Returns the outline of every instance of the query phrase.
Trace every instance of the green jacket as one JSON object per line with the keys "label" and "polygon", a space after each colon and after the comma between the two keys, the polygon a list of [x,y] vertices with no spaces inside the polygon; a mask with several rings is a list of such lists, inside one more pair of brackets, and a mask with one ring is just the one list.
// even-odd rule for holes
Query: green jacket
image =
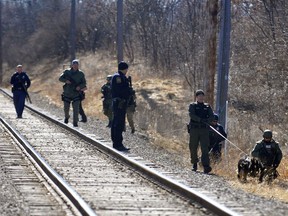
{"label": "green jacket", "polygon": [[191,126],[197,126],[204,127],[204,126],[208,128],[209,126],[209,124],[213,119],[214,118],[213,111],[209,104],[205,103],[194,102],[189,105],[190,127]]}
{"label": "green jacket", "polygon": [[103,109],[105,110],[109,110],[111,109],[112,111],[112,101],[111,84],[109,83],[104,84],[101,88],[101,93],[103,94],[102,99],[103,97]]}
{"label": "green jacket", "polygon": [[[63,89],[63,94],[64,96],[72,99],[80,96],[80,91],[77,91],[76,88],[79,87],[82,89],[86,87],[86,81],[85,76],[83,72],[79,70],[73,71],[71,68],[70,70],[66,70],[60,75],[59,80],[59,81],[64,83]],[[70,84],[65,83],[67,81],[68,80],[72,83]]]}

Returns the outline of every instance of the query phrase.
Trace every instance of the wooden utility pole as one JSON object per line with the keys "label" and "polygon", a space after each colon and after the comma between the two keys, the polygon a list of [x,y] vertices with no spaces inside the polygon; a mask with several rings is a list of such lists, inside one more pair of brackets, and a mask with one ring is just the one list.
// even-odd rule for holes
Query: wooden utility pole
{"label": "wooden utility pole", "polygon": [[2,52],[2,1],[0,0],[0,85],[2,84],[3,78],[3,69],[2,65],[3,61]]}
{"label": "wooden utility pole", "polygon": [[218,68],[217,87],[217,91],[216,110],[219,115],[219,121],[223,126],[226,130],[226,124],[228,93],[228,77],[229,73],[230,45],[231,18],[231,0],[221,0],[221,28],[219,36],[219,40],[218,61]]}
{"label": "wooden utility pole", "polygon": [[117,58],[118,62],[123,61],[123,0],[117,0]]}
{"label": "wooden utility pole", "polygon": [[206,7],[209,13],[208,34],[208,45],[207,50],[208,50],[206,58],[207,58],[207,62],[206,62],[208,66],[207,71],[208,82],[206,88],[206,98],[207,102],[212,106],[210,107],[214,107],[214,100],[215,76],[216,72],[217,46],[217,26],[218,20],[217,22],[218,6],[218,0],[208,0],[206,4]]}
{"label": "wooden utility pole", "polygon": [[70,28],[70,59],[71,61],[75,59],[76,57],[76,2],[75,0],[71,0],[71,11]]}

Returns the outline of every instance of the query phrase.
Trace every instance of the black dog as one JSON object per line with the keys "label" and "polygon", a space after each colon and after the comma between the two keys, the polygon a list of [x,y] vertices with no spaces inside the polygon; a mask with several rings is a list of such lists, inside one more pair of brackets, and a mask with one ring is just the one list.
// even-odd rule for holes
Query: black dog
{"label": "black dog", "polygon": [[238,162],[238,172],[237,176],[240,182],[245,183],[247,182],[247,176],[254,177],[258,177],[263,169],[263,167],[262,165],[257,159],[248,157],[249,156],[245,156],[245,157],[240,159]]}

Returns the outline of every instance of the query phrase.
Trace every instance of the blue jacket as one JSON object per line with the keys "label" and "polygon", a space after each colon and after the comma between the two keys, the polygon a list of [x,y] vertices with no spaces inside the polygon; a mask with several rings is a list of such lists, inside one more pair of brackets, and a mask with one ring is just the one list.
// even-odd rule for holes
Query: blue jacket
{"label": "blue jacket", "polygon": [[27,72],[20,72],[22,73],[15,72],[12,76],[10,81],[10,85],[11,84],[13,85],[12,90],[13,91],[17,90],[24,91],[25,91],[24,86],[26,89],[30,87],[31,83],[31,82],[27,74],[25,73]]}
{"label": "blue jacket", "polygon": [[117,71],[113,76],[111,82],[111,91],[112,97],[113,99],[117,98],[126,100],[127,103],[130,96],[131,93],[130,92],[129,82],[126,76],[120,71]]}

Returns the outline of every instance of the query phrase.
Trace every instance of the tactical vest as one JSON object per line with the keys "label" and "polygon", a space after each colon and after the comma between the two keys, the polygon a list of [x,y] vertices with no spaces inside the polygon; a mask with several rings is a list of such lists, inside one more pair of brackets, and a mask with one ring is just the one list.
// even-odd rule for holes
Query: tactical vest
{"label": "tactical vest", "polygon": [[276,146],[277,145],[273,142],[269,143],[268,144],[263,141],[261,143],[261,148],[262,146],[260,153],[259,151],[261,160],[262,161],[266,164],[268,165],[272,165],[274,162],[274,160],[276,156],[277,151]]}
{"label": "tactical vest", "polygon": [[[205,103],[199,103],[193,102],[195,103],[191,103],[190,106],[194,109],[195,113],[195,115],[196,115],[202,119],[208,119],[209,117],[209,111],[210,107],[209,104]],[[194,122],[196,121],[191,120],[191,122],[200,123],[198,122]]]}

